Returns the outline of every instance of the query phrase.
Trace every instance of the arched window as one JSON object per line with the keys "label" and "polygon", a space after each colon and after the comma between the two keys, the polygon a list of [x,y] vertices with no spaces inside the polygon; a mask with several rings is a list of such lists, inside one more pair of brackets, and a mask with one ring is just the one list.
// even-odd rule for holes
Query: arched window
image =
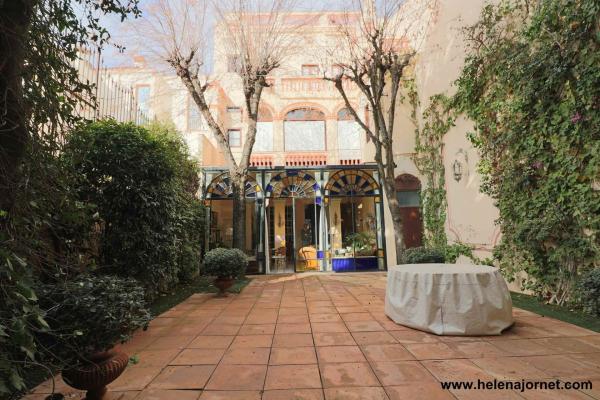
{"label": "arched window", "polygon": [[341,170],[331,176],[325,188],[325,194],[329,196],[374,196],[379,194],[379,186],[370,174],[361,170]]}
{"label": "arched window", "polygon": [[361,149],[360,136],[361,130],[360,126],[348,108],[343,108],[338,113],[337,119],[338,131],[338,148],[341,153],[347,152],[349,154],[340,154],[340,159],[356,157],[356,151]]}
{"label": "arched window", "polygon": [[284,128],[285,151],[323,151],[326,149],[325,140],[325,116],[323,112],[312,108],[300,108],[288,112],[285,117]]}
{"label": "arched window", "polygon": [[[231,181],[228,173],[222,173],[214,178],[206,189],[206,200],[224,199],[228,199],[232,197]],[[248,175],[246,178],[245,191],[245,198],[256,198],[261,191],[260,185],[259,185],[254,177]]]}
{"label": "arched window", "polygon": [[273,151],[273,117],[270,111],[264,107],[259,110],[257,125],[256,136],[256,140],[252,151],[259,152],[269,152]]}
{"label": "arched window", "polygon": [[282,197],[298,197],[311,198],[317,196],[320,188],[313,176],[302,171],[292,171],[290,170],[274,175],[266,189],[266,196],[275,198]]}

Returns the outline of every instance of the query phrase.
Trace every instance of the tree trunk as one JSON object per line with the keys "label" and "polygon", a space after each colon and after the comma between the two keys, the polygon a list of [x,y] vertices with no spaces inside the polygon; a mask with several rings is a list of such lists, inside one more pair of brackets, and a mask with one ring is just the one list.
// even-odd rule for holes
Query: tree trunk
{"label": "tree trunk", "polygon": [[233,240],[232,247],[245,251],[246,222],[245,213],[246,208],[245,193],[245,174],[236,169],[230,171],[231,184],[233,201]]}
{"label": "tree trunk", "polygon": [[23,76],[24,58],[27,34],[33,13],[34,0],[13,0],[0,2],[0,53],[2,57],[0,64],[0,210],[11,211],[14,201],[14,192],[18,179],[18,172],[29,138],[29,133],[27,127],[27,118],[28,112],[25,107],[23,96]]}
{"label": "tree trunk", "polygon": [[383,179],[385,193],[393,224],[395,244],[396,256],[396,262],[401,263],[401,257],[405,249],[403,233],[403,223],[401,213],[401,209],[396,194],[394,176],[385,176]]}

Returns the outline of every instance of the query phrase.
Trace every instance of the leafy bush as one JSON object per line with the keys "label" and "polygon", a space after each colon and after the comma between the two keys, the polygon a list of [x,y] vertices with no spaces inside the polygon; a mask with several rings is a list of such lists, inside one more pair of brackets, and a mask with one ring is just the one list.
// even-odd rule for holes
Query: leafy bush
{"label": "leafy bush", "polygon": [[71,169],[79,172],[80,178],[76,185],[78,196],[82,202],[96,204],[100,221],[102,239],[99,263],[109,272],[123,276],[134,277],[144,284],[148,298],[154,298],[158,292],[167,290],[177,284],[179,279],[193,277],[199,269],[203,211],[200,201],[194,197],[197,187],[197,168],[189,158],[184,142],[173,129],[156,125],[148,129],[130,124],[119,123],[113,120],[108,120],[85,125],[70,134],[63,156],[64,163]]}
{"label": "leafy bush", "polygon": [[42,341],[46,342],[47,349],[60,358],[63,364],[83,358],[95,352],[107,350],[116,343],[128,340],[132,332],[141,327],[146,326],[150,319],[150,315],[145,305],[143,288],[133,279],[113,276],[102,276],[87,275],[60,284],[42,285],[38,290],[40,298],[40,307],[46,311],[45,319],[52,330],[52,335],[43,337]]}
{"label": "leafy bush", "polygon": [[473,250],[470,246],[462,243],[453,243],[455,244],[446,245],[444,249],[445,261],[447,263],[455,263],[459,256],[463,255],[472,259],[474,259]]}
{"label": "leafy bush", "polygon": [[204,257],[204,267],[203,272],[205,275],[229,278],[234,278],[244,275],[248,263],[248,259],[245,253],[238,249],[215,248],[206,253]]}
{"label": "leafy bush", "polygon": [[495,5],[485,6],[478,21],[464,31],[467,41],[467,57],[458,83],[457,102],[461,111],[474,122],[476,129],[469,137],[480,155],[479,171],[482,176],[482,190],[493,198],[499,210],[499,221],[502,232],[502,243],[494,249],[500,265],[509,280],[524,271],[528,277],[524,286],[549,303],[564,304],[570,300],[578,273],[597,267],[600,256],[600,207],[598,187],[600,172],[600,109],[597,102],[600,97],[600,48],[598,44],[598,18],[600,7],[599,1],[539,0],[532,1],[504,0]]}
{"label": "leafy bush", "polygon": [[579,291],[579,295],[585,311],[597,317],[600,317],[600,268],[595,268],[581,277],[578,287]]}
{"label": "leafy bush", "polygon": [[402,255],[401,260],[401,264],[411,264],[434,263],[445,263],[445,257],[444,252],[438,249],[435,249],[423,247],[407,248]]}

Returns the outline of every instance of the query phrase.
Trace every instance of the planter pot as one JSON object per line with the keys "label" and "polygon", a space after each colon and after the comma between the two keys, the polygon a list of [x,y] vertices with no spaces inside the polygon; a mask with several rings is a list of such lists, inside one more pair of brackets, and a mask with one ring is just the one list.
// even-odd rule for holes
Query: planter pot
{"label": "planter pot", "polygon": [[232,286],[235,280],[232,278],[218,277],[213,283],[215,287],[219,288],[219,293],[216,295],[219,297],[226,297],[227,295],[226,290]]}
{"label": "planter pot", "polygon": [[69,385],[77,389],[87,391],[86,396],[86,400],[99,400],[103,398],[107,390],[106,386],[119,377],[128,365],[129,358],[127,354],[113,350],[97,353],[89,357],[89,363],[75,368],[67,369],[62,371],[63,380]]}

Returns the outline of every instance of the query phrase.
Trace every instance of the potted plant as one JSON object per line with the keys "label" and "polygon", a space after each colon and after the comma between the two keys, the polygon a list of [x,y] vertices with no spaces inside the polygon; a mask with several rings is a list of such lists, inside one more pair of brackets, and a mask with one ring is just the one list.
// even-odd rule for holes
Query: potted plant
{"label": "potted plant", "polygon": [[47,311],[45,318],[50,327],[50,332],[44,339],[48,348],[61,363],[63,380],[69,385],[80,390],[87,390],[86,399],[91,400],[102,399],[107,390],[106,386],[117,378],[125,369],[129,360],[129,355],[112,348],[116,343],[125,342],[135,330],[148,324],[150,316],[145,306],[143,289],[134,279],[111,276],[101,276],[87,275],[64,283],[41,286],[40,306]]}
{"label": "potted plant", "polygon": [[225,297],[227,289],[233,285],[235,279],[243,275],[248,264],[248,259],[245,253],[238,249],[217,248],[207,252],[204,258],[204,267],[203,271],[205,275],[215,277],[213,284],[219,289],[218,296]]}
{"label": "potted plant", "polygon": [[356,232],[358,233],[353,233],[346,236],[345,242],[347,246],[353,249],[355,256],[371,256],[375,254],[377,249],[377,245],[375,235],[370,232]]}

